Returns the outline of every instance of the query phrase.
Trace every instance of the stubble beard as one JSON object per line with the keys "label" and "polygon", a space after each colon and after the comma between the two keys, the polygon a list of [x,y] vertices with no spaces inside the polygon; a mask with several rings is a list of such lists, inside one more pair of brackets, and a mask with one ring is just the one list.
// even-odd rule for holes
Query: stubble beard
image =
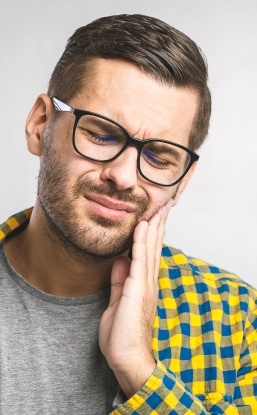
{"label": "stubble beard", "polygon": [[[141,220],[148,208],[148,199],[146,194],[138,195],[129,190],[118,191],[114,182],[108,182],[97,184],[85,175],[80,177],[74,186],[70,190],[68,184],[70,175],[67,168],[63,164],[58,156],[55,152],[51,143],[50,131],[47,130],[45,136],[45,143],[44,152],[42,156],[38,180],[38,200],[42,210],[48,229],[46,227],[47,236],[58,241],[61,247],[73,256],[80,257],[90,256],[92,258],[106,259],[115,257],[120,255],[127,251],[131,248],[134,230],[139,220]],[[125,224],[121,221],[114,221],[92,214],[89,215],[89,220],[81,218],[77,212],[81,200],[83,205],[83,195],[88,192],[103,195],[122,201],[134,204],[137,208],[133,215],[130,222]],[[83,212],[83,206],[79,209]]]}

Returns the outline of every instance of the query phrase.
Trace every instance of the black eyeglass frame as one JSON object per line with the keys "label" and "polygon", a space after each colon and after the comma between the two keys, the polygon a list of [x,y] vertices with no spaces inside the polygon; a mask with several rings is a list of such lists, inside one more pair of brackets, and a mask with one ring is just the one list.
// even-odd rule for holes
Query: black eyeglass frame
{"label": "black eyeglass frame", "polygon": [[[138,152],[137,163],[137,168],[141,176],[146,180],[154,184],[165,187],[170,187],[175,185],[183,179],[183,178],[188,172],[194,163],[194,162],[198,161],[200,156],[195,152],[180,144],[171,141],[160,139],[154,139],[154,138],[142,140],[132,137],[126,129],[121,125],[115,121],[107,117],[97,113],[89,111],[74,108],[63,102],[55,97],[51,97],[55,110],[61,112],[69,112],[74,114],[75,118],[72,135],[72,143],[75,151],[83,157],[90,160],[100,163],[110,162],[114,160],[120,156],[129,146],[133,146],[137,148]],[[83,115],[92,115],[94,116],[112,123],[121,129],[124,133],[126,137],[126,141],[124,145],[120,151],[115,156],[110,159],[104,160],[99,160],[89,157],[85,155],[79,151],[76,145],[75,138],[75,133],[77,125],[80,119]],[[140,155],[145,144],[149,143],[150,141],[159,142],[169,144],[184,150],[189,154],[190,160],[186,169],[182,176],[173,183],[171,184],[161,184],[150,179],[145,176],[141,170],[140,163]]]}

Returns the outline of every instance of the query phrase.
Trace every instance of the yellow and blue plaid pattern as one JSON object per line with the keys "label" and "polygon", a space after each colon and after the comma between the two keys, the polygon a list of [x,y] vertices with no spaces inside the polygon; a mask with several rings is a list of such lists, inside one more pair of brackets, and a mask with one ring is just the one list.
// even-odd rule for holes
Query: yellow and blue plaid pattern
{"label": "yellow and blue plaid pattern", "polygon": [[[157,362],[156,369],[143,387],[132,397],[112,411],[111,415],[207,415],[257,415],[257,291],[234,275],[223,271],[218,268],[199,260],[187,257],[180,251],[163,246],[159,280],[159,297],[157,311],[153,327],[152,349]],[[31,208],[26,211],[15,215],[0,226],[0,241],[4,239],[18,228],[25,225],[31,213]]]}
{"label": "yellow and blue plaid pattern", "polygon": [[0,225],[0,243],[16,230],[27,223],[28,222],[32,212],[32,208],[29,208],[12,216],[6,220],[7,221]]}

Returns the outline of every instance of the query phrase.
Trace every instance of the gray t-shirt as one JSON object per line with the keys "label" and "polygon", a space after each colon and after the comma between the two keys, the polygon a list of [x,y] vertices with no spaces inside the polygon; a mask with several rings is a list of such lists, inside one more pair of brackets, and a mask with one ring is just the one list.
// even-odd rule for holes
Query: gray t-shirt
{"label": "gray t-shirt", "polygon": [[107,364],[106,360],[100,351],[98,343],[98,334],[99,320],[108,303],[109,289],[99,293],[80,298],[65,298],[52,296],[42,292],[31,285],[12,268],[7,259],[3,245],[0,248],[0,415],[7,415],[102,415],[109,413],[112,409],[111,405],[117,392],[117,382]]}

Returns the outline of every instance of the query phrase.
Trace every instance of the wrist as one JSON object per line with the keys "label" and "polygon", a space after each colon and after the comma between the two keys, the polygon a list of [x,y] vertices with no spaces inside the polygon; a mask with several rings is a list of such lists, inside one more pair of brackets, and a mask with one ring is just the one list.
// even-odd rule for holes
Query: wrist
{"label": "wrist", "polygon": [[130,365],[125,368],[113,368],[115,375],[121,388],[127,397],[128,398],[134,395],[137,391],[143,387],[154,371],[156,367],[156,362],[151,355],[151,359],[147,361],[145,359],[137,364],[133,363],[133,365]]}

